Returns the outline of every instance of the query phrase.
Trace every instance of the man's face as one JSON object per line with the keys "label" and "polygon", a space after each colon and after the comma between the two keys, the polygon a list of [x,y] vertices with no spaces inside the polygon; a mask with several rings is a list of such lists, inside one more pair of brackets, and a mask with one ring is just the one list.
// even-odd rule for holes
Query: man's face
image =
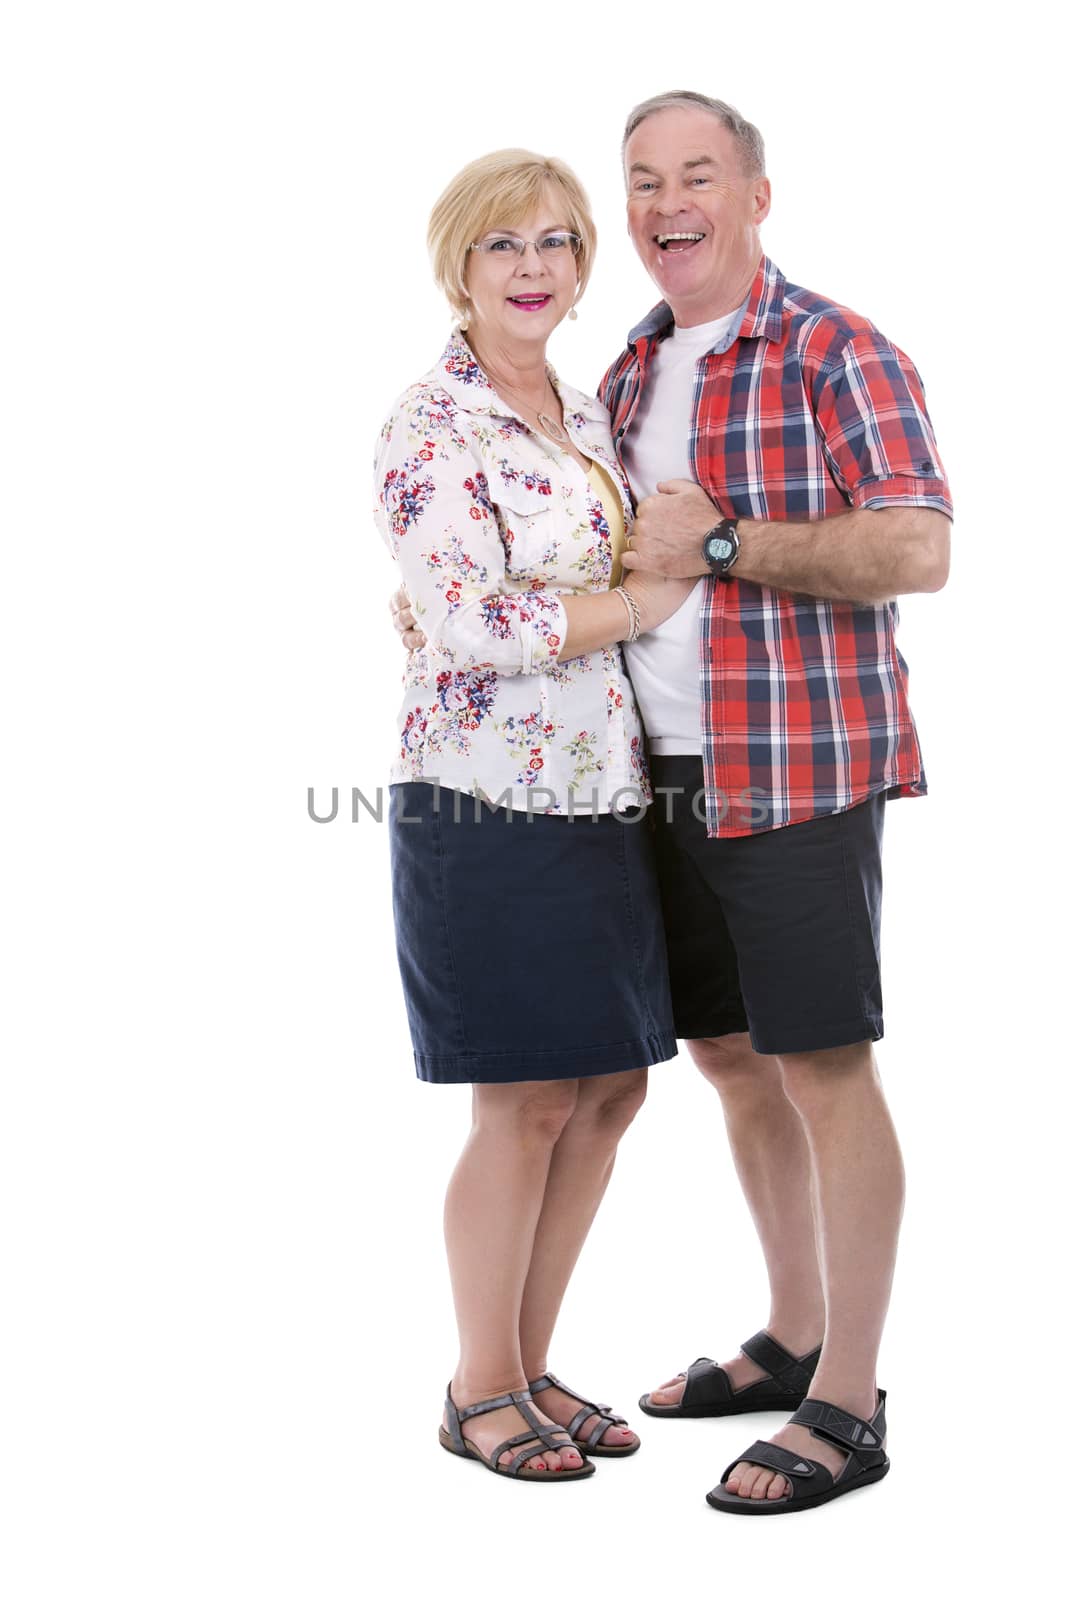
{"label": "man's face", "polygon": [[641,259],[682,328],[715,319],[743,303],[761,255],[758,227],[770,208],[770,187],[766,177],[746,177],[735,137],[714,115],[699,109],[672,108],[651,114],[636,129],[625,146],[628,230]]}

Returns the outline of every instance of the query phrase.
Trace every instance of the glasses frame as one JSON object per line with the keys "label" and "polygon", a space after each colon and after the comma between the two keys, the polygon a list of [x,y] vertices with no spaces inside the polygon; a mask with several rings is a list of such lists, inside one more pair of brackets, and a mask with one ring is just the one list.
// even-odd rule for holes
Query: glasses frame
{"label": "glasses frame", "polygon": [[[576,259],[583,244],[583,238],[569,229],[551,229],[542,234],[541,239],[526,239],[514,234],[502,233],[492,238],[478,242],[471,242],[467,249],[483,251],[488,255],[492,255],[491,245],[505,239],[520,246],[517,259],[523,260],[527,245],[532,245],[538,258],[542,259],[542,244],[546,239],[563,237],[574,242],[572,249],[572,259]],[[496,252],[508,260],[510,252]]]}

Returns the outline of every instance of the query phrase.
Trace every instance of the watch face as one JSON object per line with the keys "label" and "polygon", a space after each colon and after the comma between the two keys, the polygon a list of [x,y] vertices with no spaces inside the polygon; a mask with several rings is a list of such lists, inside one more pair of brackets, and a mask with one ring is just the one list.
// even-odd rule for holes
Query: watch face
{"label": "watch face", "polygon": [[729,539],[721,537],[714,537],[707,540],[705,546],[705,555],[707,560],[725,560],[733,553],[734,545]]}

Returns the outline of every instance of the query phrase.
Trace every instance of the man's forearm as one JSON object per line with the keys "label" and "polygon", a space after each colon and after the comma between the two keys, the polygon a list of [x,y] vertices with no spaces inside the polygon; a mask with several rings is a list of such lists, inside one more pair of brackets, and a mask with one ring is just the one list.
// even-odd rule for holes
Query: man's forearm
{"label": "man's forearm", "polygon": [[[739,520],[739,555],[731,570],[737,577],[796,593],[860,604],[878,604],[903,593],[936,591],[947,581],[951,519],[933,507],[894,504],[878,509],[855,508],[815,521]],[[626,569],[654,571],[669,577],[697,577],[707,572],[702,553],[705,536],[722,515],[703,489],[689,480],[668,480],[640,503],[629,549],[621,558]]]}
{"label": "man's forearm", "polygon": [[730,574],[770,586],[827,599],[874,605],[904,593],[937,591],[946,583],[948,573],[950,520],[931,508],[899,507],[880,510],[855,509],[817,522],[739,521],[740,552]]}

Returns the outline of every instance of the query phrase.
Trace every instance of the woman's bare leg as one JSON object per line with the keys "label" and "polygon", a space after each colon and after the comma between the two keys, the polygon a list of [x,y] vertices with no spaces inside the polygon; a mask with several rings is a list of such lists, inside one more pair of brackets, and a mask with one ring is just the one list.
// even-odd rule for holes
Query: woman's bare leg
{"label": "woman's bare leg", "polygon": [[[549,1344],[568,1283],[611,1176],[619,1140],[643,1103],[647,1086],[647,1071],[638,1069],[579,1080],[577,1104],[553,1150],[521,1303],[519,1327],[522,1366],[530,1382],[547,1371]],[[538,1405],[564,1426],[579,1408],[574,1400],[553,1387],[538,1394]],[[625,1446],[635,1438],[630,1428],[611,1427],[600,1442]],[[579,1437],[587,1436],[597,1423],[592,1417],[581,1428]]]}
{"label": "woman's bare leg", "polygon": [[[521,1306],[554,1152],[579,1103],[579,1083],[568,1081],[473,1086],[472,1128],[451,1179],[445,1200],[445,1235],[460,1344],[460,1357],[452,1382],[452,1395],[457,1407],[526,1386],[519,1332]],[[527,1431],[527,1424],[511,1406],[464,1422],[462,1431],[488,1456],[504,1438]],[[563,1471],[581,1466],[581,1456],[568,1446],[559,1452],[547,1451],[527,1463],[534,1469]],[[500,1460],[504,1467],[512,1457],[509,1451]]]}

